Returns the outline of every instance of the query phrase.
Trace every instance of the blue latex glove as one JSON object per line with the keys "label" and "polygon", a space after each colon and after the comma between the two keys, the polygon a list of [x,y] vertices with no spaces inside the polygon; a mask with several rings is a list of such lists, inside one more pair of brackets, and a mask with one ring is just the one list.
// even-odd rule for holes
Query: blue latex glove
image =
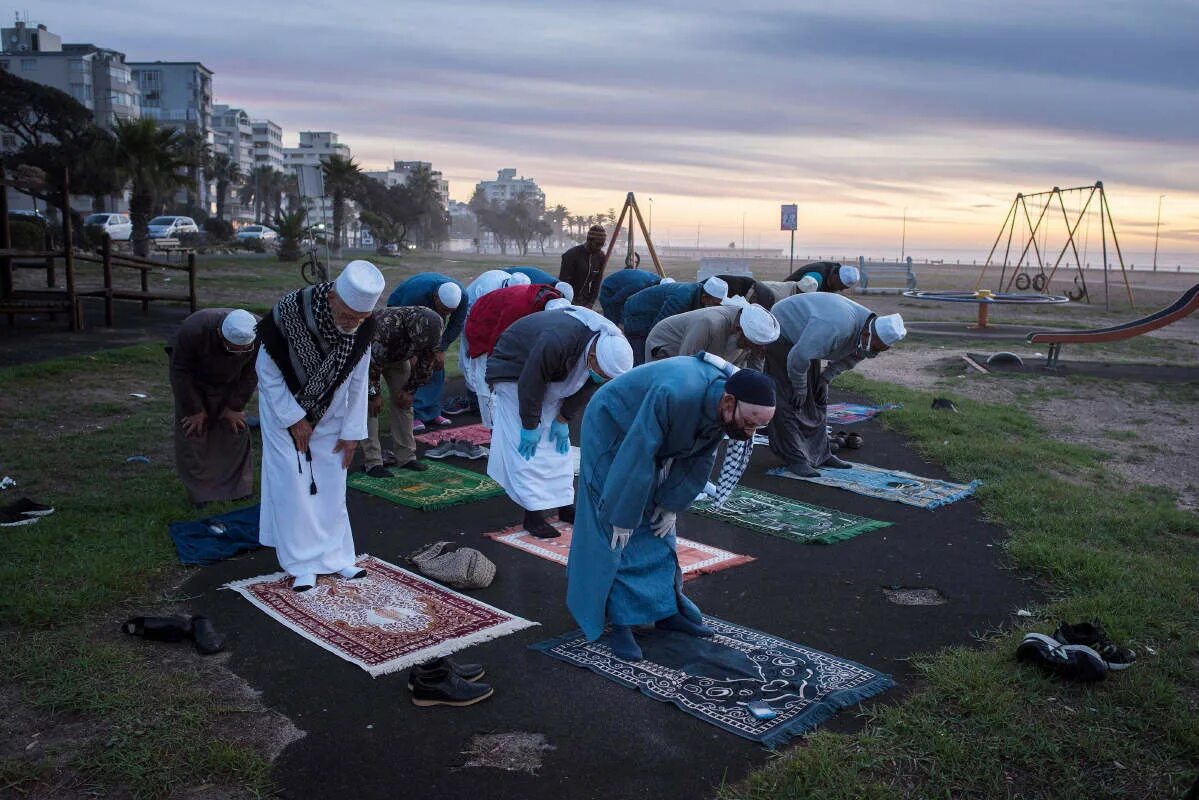
{"label": "blue latex glove", "polygon": [[522,428],[520,435],[520,442],[517,449],[519,454],[526,460],[530,460],[535,454],[540,437],[540,428],[530,430]]}
{"label": "blue latex glove", "polygon": [[569,431],[569,427],[567,423],[554,420],[551,425],[550,430],[550,438],[555,441],[557,454],[564,454],[568,453],[570,448]]}

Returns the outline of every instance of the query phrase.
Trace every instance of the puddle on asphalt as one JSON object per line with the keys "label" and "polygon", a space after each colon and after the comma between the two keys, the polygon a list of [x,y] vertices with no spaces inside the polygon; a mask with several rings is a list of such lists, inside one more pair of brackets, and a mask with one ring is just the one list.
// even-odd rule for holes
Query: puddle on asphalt
{"label": "puddle on asphalt", "polygon": [[899,605],[914,606],[929,606],[947,604],[948,598],[935,588],[883,587],[882,591],[889,602]]}
{"label": "puddle on asphalt", "polygon": [[478,734],[473,737],[463,754],[468,758],[459,768],[478,767],[491,767],[509,771],[533,774],[542,766],[543,753],[557,748],[549,744],[545,736],[539,733],[517,732],[508,733]]}

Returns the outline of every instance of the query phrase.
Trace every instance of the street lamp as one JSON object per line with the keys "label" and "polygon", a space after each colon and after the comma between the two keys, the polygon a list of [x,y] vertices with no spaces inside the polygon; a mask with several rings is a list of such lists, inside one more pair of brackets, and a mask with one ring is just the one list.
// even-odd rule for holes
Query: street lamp
{"label": "street lamp", "polygon": [[648,226],[649,230],[649,234],[652,238],[652,225],[653,207],[654,201],[653,197],[648,197],[649,205],[649,221]]}
{"label": "street lamp", "polygon": [[1155,228],[1155,243],[1153,261],[1153,271],[1156,272],[1158,252],[1158,242],[1160,229],[1160,225],[1162,201],[1165,196],[1164,194],[1159,196],[1159,201],[1157,213],[1157,220]]}
{"label": "street lamp", "polygon": [[903,214],[903,222],[901,238],[901,261],[904,260],[906,253],[906,223],[907,207],[904,207]]}

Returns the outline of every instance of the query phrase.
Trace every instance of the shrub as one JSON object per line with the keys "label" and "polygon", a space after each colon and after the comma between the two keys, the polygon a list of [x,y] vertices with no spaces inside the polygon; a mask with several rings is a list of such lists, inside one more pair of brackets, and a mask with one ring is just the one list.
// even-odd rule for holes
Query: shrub
{"label": "shrub", "polygon": [[215,217],[211,217],[203,222],[202,227],[203,231],[208,234],[208,240],[213,243],[230,241],[234,236],[234,232],[232,224],[225,220]]}
{"label": "shrub", "polygon": [[209,236],[204,232],[197,233],[185,233],[181,234],[177,237],[182,247],[193,249],[198,249],[209,245]]}
{"label": "shrub", "polygon": [[13,249],[36,251],[42,250],[45,245],[45,225],[36,221],[25,219],[16,219],[10,218],[9,224]]}
{"label": "shrub", "polygon": [[266,252],[266,247],[264,241],[258,238],[247,238],[239,241],[239,246],[248,251],[256,253],[262,253]]}

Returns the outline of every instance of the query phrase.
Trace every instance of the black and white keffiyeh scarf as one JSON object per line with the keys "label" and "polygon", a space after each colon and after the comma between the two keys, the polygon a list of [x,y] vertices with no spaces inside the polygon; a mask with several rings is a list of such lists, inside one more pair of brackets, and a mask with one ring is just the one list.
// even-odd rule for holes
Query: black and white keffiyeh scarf
{"label": "black and white keffiyeh scarf", "polygon": [[329,297],[333,283],[323,283],[290,292],[279,300],[270,316],[264,319],[260,326],[263,344],[282,372],[299,405],[303,408],[310,423],[317,424],[327,411],[335,391],[348,376],[369,344],[373,328],[368,318],[355,333],[345,334],[336,328]]}

